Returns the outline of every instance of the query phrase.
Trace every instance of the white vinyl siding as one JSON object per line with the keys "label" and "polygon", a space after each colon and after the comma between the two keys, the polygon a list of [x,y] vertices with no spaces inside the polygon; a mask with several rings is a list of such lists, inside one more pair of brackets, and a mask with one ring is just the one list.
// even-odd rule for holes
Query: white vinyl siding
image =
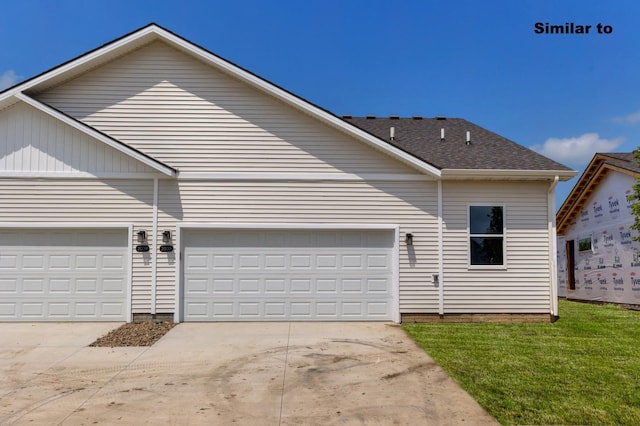
{"label": "white vinyl siding", "polygon": [[0,111],[0,172],[32,172],[39,173],[48,172],[63,173],[86,172],[91,174],[150,173],[155,171],[138,161],[108,146],[24,103],[19,103]]}
{"label": "white vinyl siding", "polygon": [[[152,231],[153,180],[112,180],[104,181],[77,179],[53,180],[0,179],[0,222],[40,222],[61,224],[92,223],[111,223],[134,224],[133,246],[137,244],[136,232],[140,230]],[[149,313],[151,302],[151,253],[138,253],[134,251],[132,275],[132,313]]]}
{"label": "white vinyl siding", "polygon": [[[435,182],[377,182],[373,184],[362,182],[219,182],[175,181],[161,180],[159,206],[159,234],[164,230],[174,230],[176,222],[189,223],[275,223],[387,224],[400,226],[400,313],[438,312],[438,289],[431,281],[432,274],[438,272],[437,231],[437,217],[433,212],[437,212],[437,188]],[[158,253],[158,312],[174,312],[175,271],[175,253]],[[408,251],[404,241],[405,231],[414,234],[414,244]]]}
{"label": "white vinyl siding", "polygon": [[[548,313],[550,308],[550,285],[549,240],[547,220],[547,198],[548,182],[448,182],[443,182],[444,261],[444,313]],[[506,248],[505,269],[489,270],[470,268],[469,255],[468,205],[500,205],[505,207]]]}
{"label": "white vinyl siding", "polygon": [[37,98],[163,162],[184,172],[262,172],[277,171],[315,173],[417,173],[410,168],[331,127],[322,125],[307,115],[239,81],[160,42],[155,42],[47,92],[39,94]]}

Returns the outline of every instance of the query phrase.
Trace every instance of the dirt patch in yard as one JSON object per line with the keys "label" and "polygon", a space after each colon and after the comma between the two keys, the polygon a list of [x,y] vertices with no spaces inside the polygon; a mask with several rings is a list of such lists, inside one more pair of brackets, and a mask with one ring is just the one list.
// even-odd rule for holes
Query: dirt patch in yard
{"label": "dirt patch in yard", "polygon": [[135,346],[151,346],[175,326],[175,323],[167,321],[158,322],[152,321],[144,321],[125,324],[101,337],[89,345],[93,347],[112,347]]}

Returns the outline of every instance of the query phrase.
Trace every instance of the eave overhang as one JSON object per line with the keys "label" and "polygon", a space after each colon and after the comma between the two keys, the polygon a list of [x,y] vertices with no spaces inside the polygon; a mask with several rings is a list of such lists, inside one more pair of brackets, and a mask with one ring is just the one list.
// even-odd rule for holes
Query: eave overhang
{"label": "eave overhang", "polygon": [[608,156],[601,154],[596,154],[589,164],[556,214],[557,230],[557,235],[563,236],[584,208],[587,202],[598,186],[601,181],[612,171],[619,172],[637,178],[640,174],[615,164],[608,162]]}
{"label": "eave overhang", "polygon": [[449,180],[546,180],[553,181],[556,176],[562,181],[568,181],[576,175],[578,171],[570,170],[523,170],[501,169],[442,169],[442,178]]}

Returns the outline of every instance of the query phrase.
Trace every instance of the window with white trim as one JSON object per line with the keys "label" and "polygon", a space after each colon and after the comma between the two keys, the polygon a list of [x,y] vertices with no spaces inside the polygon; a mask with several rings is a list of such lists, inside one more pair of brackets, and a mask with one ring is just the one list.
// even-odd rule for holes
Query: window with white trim
{"label": "window with white trim", "polygon": [[494,205],[471,205],[469,209],[469,264],[475,266],[505,266],[505,249],[504,206]]}

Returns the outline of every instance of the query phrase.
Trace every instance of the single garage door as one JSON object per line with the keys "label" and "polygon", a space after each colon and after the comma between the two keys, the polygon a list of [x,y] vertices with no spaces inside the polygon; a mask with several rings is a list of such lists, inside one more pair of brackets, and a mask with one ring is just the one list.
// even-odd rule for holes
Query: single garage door
{"label": "single garage door", "polygon": [[126,229],[11,229],[0,229],[0,320],[9,321],[126,321],[127,285],[128,281],[127,248],[128,233]]}
{"label": "single garage door", "polygon": [[184,230],[184,245],[183,316],[185,321],[330,320],[391,320],[393,312],[393,262],[394,232],[390,230],[204,230]]}

